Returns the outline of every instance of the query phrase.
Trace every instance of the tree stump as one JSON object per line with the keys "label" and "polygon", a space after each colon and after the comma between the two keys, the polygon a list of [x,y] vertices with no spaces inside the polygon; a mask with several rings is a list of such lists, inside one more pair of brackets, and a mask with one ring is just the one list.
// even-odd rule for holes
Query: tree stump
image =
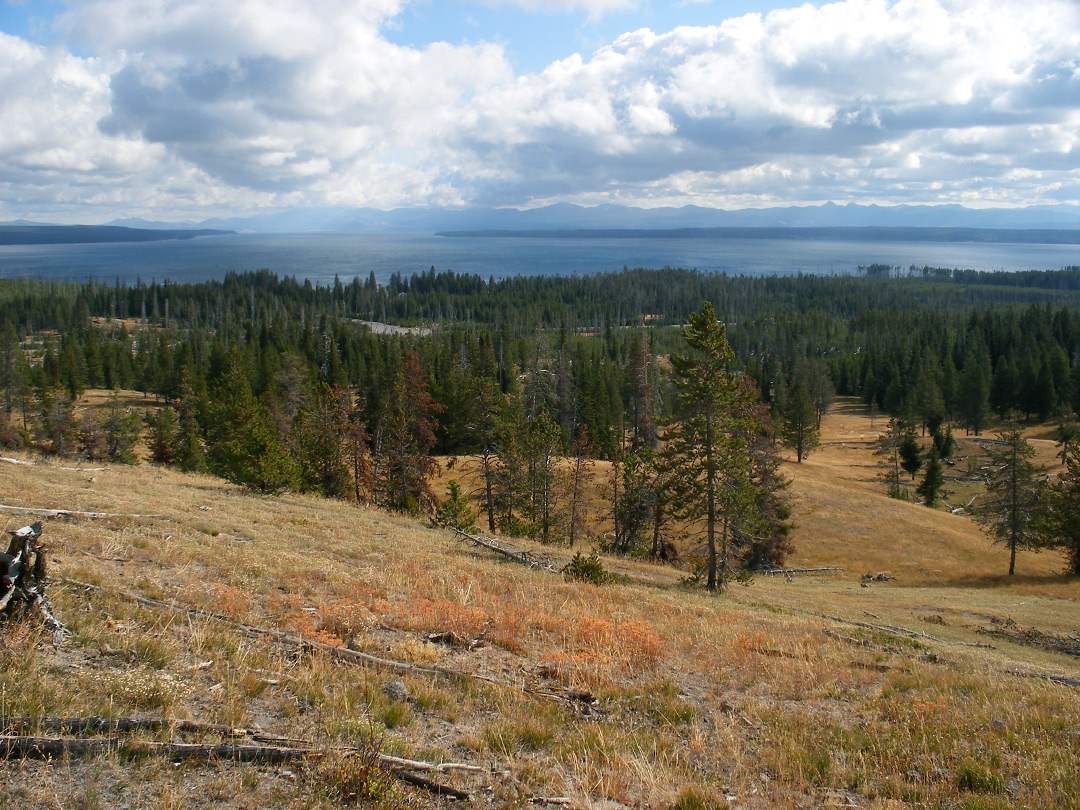
{"label": "tree stump", "polygon": [[66,630],[53,614],[47,600],[46,558],[44,545],[39,542],[42,532],[42,524],[40,521],[9,533],[11,540],[6,554],[0,554],[0,620],[18,619],[33,613],[40,614],[49,628],[63,634]]}

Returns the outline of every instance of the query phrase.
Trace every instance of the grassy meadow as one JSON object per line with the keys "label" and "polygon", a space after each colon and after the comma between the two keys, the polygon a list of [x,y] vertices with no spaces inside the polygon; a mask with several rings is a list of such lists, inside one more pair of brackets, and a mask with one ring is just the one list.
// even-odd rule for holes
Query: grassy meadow
{"label": "grassy meadow", "polygon": [[[823,446],[800,465],[787,464],[795,525],[793,567],[838,566],[842,573],[760,578],[715,596],[682,584],[679,568],[605,558],[617,581],[595,587],[522,566],[411,519],[308,496],[256,497],[215,478],[182,474],[144,464],[87,469],[67,461],[0,462],[0,505],[115,513],[129,517],[45,520],[53,607],[72,635],[61,644],[36,623],[4,627],[0,649],[0,716],[147,717],[226,724],[318,747],[324,758],[274,765],[169,760],[161,756],[5,761],[0,808],[232,808],[425,807],[447,802],[420,788],[359,774],[363,761],[338,749],[373,744],[386,755],[479,767],[424,774],[468,793],[480,807],[947,808],[1080,807],[1080,687],[1080,659],[1066,651],[1080,624],[1080,582],[1062,576],[1059,555],[1021,553],[1017,578],[1006,577],[1007,558],[967,516],[886,498],[870,443],[885,425],[851,402],[840,402],[824,421]],[[458,675],[395,672],[352,664],[238,629],[237,622]],[[967,503],[966,456],[978,452],[974,440],[959,434],[960,451],[946,487],[951,507]],[[148,740],[220,741],[214,732],[138,731]],[[122,592],[201,609],[220,618],[137,604]],[[565,561],[570,550],[513,540],[513,545]],[[4,509],[3,528],[15,529],[37,518]],[[1053,441],[1031,432],[1043,460],[1052,464]],[[433,643],[430,633],[446,633],[478,644]],[[862,582],[865,573],[890,575],[890,581]],[[461,477],[462,460],[443,477]],[[596,464],[597,488],[607,476]]]}

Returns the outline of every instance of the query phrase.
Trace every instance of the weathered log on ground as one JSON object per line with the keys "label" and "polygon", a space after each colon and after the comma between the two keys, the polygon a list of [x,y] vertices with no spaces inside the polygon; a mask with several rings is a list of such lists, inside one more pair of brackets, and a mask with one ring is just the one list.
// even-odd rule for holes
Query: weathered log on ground
{"label": "weathered log on ground", "polygon": [[494,539],[468,533],[456,528],[451,527],[455,533],[476,545],[497,553],[514,561],[532,568],[537,568],[554,573],[561,573],[565,567],[554,564],[548,560],[531,557],[528,552],[506,546]]}
{"label": "weathered log on ground", "polygon": [[0,758],[59,758],[65,756],[80,758],[112,753],[133,757],[155,754],[174,759],[216,759],[240,762],[279,763],[297,759],[323,756],[323,752],[313,748],[278,747],[257,745],[139,742],[117,738],[63,738],[19,736],[0,736]]}
{"label": "weathered log on ground", "polygon": [[761,569],[755,572],[760,574],[769,576],[820,573],[829,573],[842,572],[845,570],[840,567],[816,567],[814,568],[777,568]]}
{"label": "weathered log on ground", "polygon": [[[140,731],[153,731],[170,730],[174,732],[217,734],[226,737],[248,737],[254,741],[297,750],[314,750],[307,741],[267,734],[257,727],[251,729],[195,720],[170,720],[149,717],[122,718],[89,717],[73,718],[12,716],[0,718],[0,732],[21,738],[27,735],[14,734],[15,731],[37,730],[49,732],[62,732],[79,735],[88,733],[125,734]],[[482,773],[485,768],[467,763],[447,762],[439,763],[416,760],[379,753],[378,758],[381,763],[391,768],[418,771],[446,772],[455,770]],[[358,746],[333,746],[329,751],[356,752],[369,750]]]}
{"label": "weathered log on ground", "polygon": [[[111,754],[132,758],[153,755],[165,756],[171,760],[219,760],[243,763],[276,764],[299,759],[316,759],[324,757],[331,751],[349,750],[291,746],[253,745],[229,743],[210,744],[144,741],[134,741],[126,738],[40,737],[3,734],[0,738],[0,758],[58,759],[63,757],[82,758]],[[417,775],[413,770],[436,770],[440,772],[453,769],[482,771],[479,767],[456,763],[435,764],[408,760],[377,754],[379,760],[394,778],[448,799],[469,800],[469,793]],[[80,725],[76,719],[55,721],[42,720],[42,725],[66,725],[74,727]],[[132,720],[133,727],[144,727],[149,723],[166,723],[162,721]],[[90,718],[93,725],[104,718]]]}

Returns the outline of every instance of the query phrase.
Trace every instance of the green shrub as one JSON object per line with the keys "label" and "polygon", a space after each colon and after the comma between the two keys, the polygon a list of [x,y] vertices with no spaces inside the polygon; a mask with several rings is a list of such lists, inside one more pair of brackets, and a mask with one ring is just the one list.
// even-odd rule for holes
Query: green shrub
{"label": "green shrub", "polygon": [[729,807],[729,803],[724,799],[718,798],[710,791],[692,787],[686,787],[681,790],[671,810],[718,810]]}
{"label": "green shrub", "polygon": [[467,496],[463,494],[459,483],[451,478],[448,482],[449,492],[447,498],[441,502],[435,516],[436,522],[440,525],[466,532],[474,532],[476,528],[476,514],[469,508]]}
{"label": "green shrub", "polygon": [[989,794],[1002,794],[1005,789],[1005,781],[1002,775],[976,762],[969,761],[960,766],[958,773],[958,781],[960,790],[974,793]]}
{"label": "green shrub", "polygon": [[373,800],[385,800],[391,797],[395,787],[393,776],[380,763],[377,749],[373,747],[366,750],[325,757],[304,774],[316,792],[341,805],[356,805]]}
{"label": "green shrub", "polygon": [[601,585],[609,581],[611,577],[604,567],[595,550],[587,557],[578,551],[571,561],[564,569],[564,575],[567,581],[577,581],[586,582],[596,585]]}

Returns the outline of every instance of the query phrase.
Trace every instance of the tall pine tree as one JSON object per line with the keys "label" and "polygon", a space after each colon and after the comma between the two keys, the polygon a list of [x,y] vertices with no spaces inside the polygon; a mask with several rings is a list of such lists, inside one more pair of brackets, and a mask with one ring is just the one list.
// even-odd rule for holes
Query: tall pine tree
{"label": "tall pine tree", "polygon": [[749,437],[755,430],[752,389],[741,384],[731,369],[734,353],[728,342],[725,327],[719,324],[711,303],[705,302],[700,313],[692,313],[682,333],[691,353],[672,355],[677,412],[665,435],[664,458],[670,477],[669,489],[675,514],[703,536],[705,544],[706,583],[709,590],[717,590],[730,575],[729,546],[737,520],[755,507],[755,493],[751,475],[751,459],[748,451]]}

